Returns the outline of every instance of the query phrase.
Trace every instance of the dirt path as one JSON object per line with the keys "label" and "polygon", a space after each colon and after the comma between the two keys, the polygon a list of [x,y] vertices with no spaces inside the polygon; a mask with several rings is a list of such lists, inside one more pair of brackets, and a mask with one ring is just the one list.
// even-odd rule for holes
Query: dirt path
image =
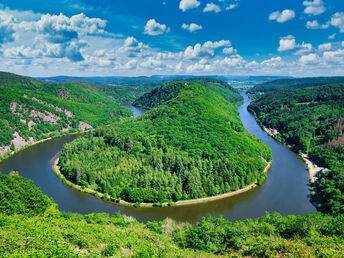
{"label": "dirt path", "polygon": [[309,156],[306,154],[302,153],[302,157],[304,160],[308,168],[308,172],[310,177],[311,182],[314,183],[316,180],[316,174],[323,169],[326,169],[322,167],[318,167],[315,162],[311,160]]}

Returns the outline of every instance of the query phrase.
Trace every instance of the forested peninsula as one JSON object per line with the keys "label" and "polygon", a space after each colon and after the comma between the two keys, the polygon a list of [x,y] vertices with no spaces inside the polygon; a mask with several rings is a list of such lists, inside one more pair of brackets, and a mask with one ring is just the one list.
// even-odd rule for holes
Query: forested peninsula
{"label": "forested peninsula", "polygon": [[240,94],[226,83],[215,79],[194,79],[168,82],[146,94],[133,103],[150,111],[135,120],[127,121],[107,127],[102,127],[66,145],[59,160],[59,167],[66,179],[80,186],[110,195],[117,202],[121,200],[140,206],[140,203],[150,203],[156,206],[161,206],[164,201],[168,203],[217,195],[241,189],[257,181],[260,185],[266,177],[264,170],[271,158],[271,152],[269,148],[245,130],[240,120],[236,106],[242,101]]}

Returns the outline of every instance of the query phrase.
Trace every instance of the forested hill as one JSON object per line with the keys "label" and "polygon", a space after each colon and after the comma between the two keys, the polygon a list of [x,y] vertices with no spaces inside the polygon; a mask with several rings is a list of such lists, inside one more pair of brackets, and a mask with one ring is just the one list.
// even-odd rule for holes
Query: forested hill
{"label": "forested hill", "polygon": [[129,117],[132,112],[121,106],[121,104],[131,102],[136,98],[140,96],[148,90],[147,88],[123,87],[115,87],[76,82],[72,82],[67,84],[49,83],[41,82],[34,79],[9,73],[1,72],[0,75],[0,159],[7,153],[21,148],[26,145],[48,137],[78,130],[83,130],[98,126],[120,121],[120,117]]}
{"label": "forested hill", "polygon": [[286,143],[290,144],[295,151],[301,151],[308,154],[320,165],[332,169],[319,182],[319,195],[322,203],[319,209],[333,214],[344,213],[344,139],[344,84],[323,86],[304,89],[285,89],[266,94],[251,103],[249,110],[255,113],[257,118],[265,127],[277,129],[278,133],[275,137]]}
{"label": "forested hill", "polygon": [[[155,107],[134,121],[127,121],[113,126],[100,129],[65,146],[59,164],[64,175],[71,181],[105,193],[109,193],[116,199],[123,199],[132,203],[149,202],[161,203],[167,201],[175,201],[216,195],[242,188],[258,180],[262,183],[265,177],[264,169],[271,156],[270,149],[260,141],[256,139],[245,130],[240,120],[236,106],[217,93],[227,91],[229,95],[234,94],[231,89],[225,89],[218,85],[207,81],[201,83],[190,81],[175,81],[162,86],[148,94],[153,100],[148,107]],[[142,99],[148,99],[146,94]]]}
{"label": "forested hill", "polygon": [[262,94],[270,92],[281,89],[292,88],[304,88],[320,86],[335,84],[344,83],[344,77],[313,77],[311,78],[307,78],[285,79],[280,79],[260,84],[257,85],[248,91],[248,94],[252,95],[256,97]]}
{"label": "forested hill", "polygon": [[229,101],[235,104],[239,104],[243,100],[238,91],[233,88],[227,83],[223,81],[218,79],[208,78],[193,78],[188,80],[178,81],[178,80],[170,82],[164,83],[160,88],[156,88],[144,95],[137,99],[133,104],[138,107],[148,110],[152,108],[160,105],[177,96],[180,90],[182,89],[190,83],[197,83],[206,87],[216,92]]}

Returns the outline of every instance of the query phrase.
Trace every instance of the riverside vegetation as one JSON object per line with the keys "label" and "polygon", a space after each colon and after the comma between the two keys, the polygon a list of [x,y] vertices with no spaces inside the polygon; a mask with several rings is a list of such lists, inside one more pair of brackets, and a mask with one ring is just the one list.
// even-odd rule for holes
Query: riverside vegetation
{"label": "riverside vegetation", "polygon": [[48,256],[63,257],[102,257],[116,256],[151,257],[207,257],[216,255],[255,256],[323,256],[340,257],[344,251],[344,215],[332,216],[319,213],[305,216],[293,216],[283,217],[277,213],[269,214],[254,221],[250,219],[243,221],[231,222],[220,217],[206,217],[194,225],[178,223],[169,219],[159,222],[140,223],[131,217],[119,214],[111,217],[107,214],[92,214],[84,215],[73,213],[60,212],[55,203],[34,186],[31,181],[12,173],[12,175],[0,175],[0,252],[3,257],[44,257]]}
{"label": "riverside vegetation", "polygon": [[134,102],[134,105],[150,110],[134,121],[128,121],[108,127],[102,127],[89,134],[79,138],[65,146],[59,160],[60,170],[69,181],[93,190],[109,194],[115,199],[121,199],[139,206],[142,203],[152,203],[156,206],[160,206],[164,202],[171,202],[213,196],[240,189],[257,181],[260,185],[266,177],[264,170],[271,158],[271,152],[269,148],[246,131],[241,123],[236,106],[242,99],[239,93],[224,82],[216,79],[194,79],[190,80],[168,82],[146,94]]}
{"label": "riverside vegetation", "polygon": [[[275,128],[279,132],[275,137],[281,141],[288,143],[295,152],[300,152],[307,153],[318,164],[331,170],[320,176],[321,178],[317,182],[318,196],[320,200],[318,207],[320,211],[332,214],[344,214],[344,118],[344,84],[337,84],[335,85],[311,87],[304,89],[283,89],[266,94],[251,103],[249,110],[254,113],[259,123],[263,126],[270,128]],[[258,86],[259,90],[263,86]],[[333,78],[334,81],[339,78]]]}

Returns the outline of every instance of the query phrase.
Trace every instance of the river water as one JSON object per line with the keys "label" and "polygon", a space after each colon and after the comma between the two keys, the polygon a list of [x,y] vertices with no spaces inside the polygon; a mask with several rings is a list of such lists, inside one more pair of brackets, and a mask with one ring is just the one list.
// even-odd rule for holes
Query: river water
{"label": "river water", "polygon": [[[74,135],[65,136],[38,144],[19,152],[0,164],[0,171],[7,173],[13,170],[18,171],[21,176],[32,179],[35,184],[58,204],[60,210],[85,214],[97,212],[105,212],[111,214],[118,212],[134,217],[138,220],[144,222],[152,220],[161,220],[167,217],[180,221],[194,223],[206,215],[220,215],[231,220],[254,218],[264,215],[266,211],[271,212],[277,211],[283,215],[304,215],[310,212],[314,213],[316,209],[310,202],[308,179],[305,164],[292,152],[283,145],[275,141],[270,137],[259,127],[254,118],[247,110],[250,100],[244,93],[245,103],[238,108],[242,122],[247,130],[272,148],[273,162],[266,181],[263,185],[242,194],[224,199],[205,203],[186,206],[155,208],[137,208],[120,206],[110,202],[102,200],[78,191],[63,184],[58,180],[53,171],[52,164],[62,150],[64,144],[78,137]],[[128,106],[134,113],[134,117],[144,114],[144,110]]]}

